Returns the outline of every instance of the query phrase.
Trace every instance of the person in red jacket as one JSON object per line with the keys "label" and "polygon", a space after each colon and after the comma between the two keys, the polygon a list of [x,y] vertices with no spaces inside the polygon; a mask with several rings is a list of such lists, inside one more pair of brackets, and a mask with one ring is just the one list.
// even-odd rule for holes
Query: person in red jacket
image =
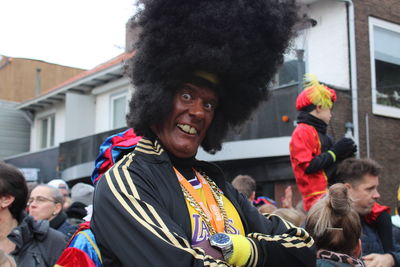
{"label": "person in red jacket", "polygon": [[332,116],[331,110],[336,99],[336,92],[332,89],[319,83],[315,75],[306,75],[307,82],[305,88],[298,96],[296,102],[296,109],[300,112],[297,119],[298,124],[293,133],[290,144],[290,158],[297,185],[302,196],[305,211],[308,211],[311,207],[320,197],[326,193],[330,178],[334,171],[337,162],[354,155],[357,150],[357,146],[351,138],[343,138],[336,143],[334,143],[332,138],[327,134],[327,127]]}

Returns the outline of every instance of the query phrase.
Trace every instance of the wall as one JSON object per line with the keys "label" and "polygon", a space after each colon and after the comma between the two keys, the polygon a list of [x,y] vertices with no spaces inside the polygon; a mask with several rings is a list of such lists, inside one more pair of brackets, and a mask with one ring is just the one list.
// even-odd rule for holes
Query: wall
{"label": "wall", "polygon": [[13,102],[4,101],[0,101],[0,160],[5,157],[11,156],[17,154],[28,151],[29,149],[30,130],[30,126],[29,122],[22,112],[14,108],[17,103]]}
{"label": "wall", "polygon": [[85,95],[67,92],[65,100],[65,140],[62,141],[67,141],[83,137],[87,135],[93,134],[94,128],[94,123],[95,97],[91,95]]}
{"label": "wall", "polygon": [[41,68],[41,83],[42,93],[76,75],[83,71],[82,69],[73,68],[31,59],[18,58],[14,58],[3,56],[0,60],[0,99],[21,102],[32,98],[35,96],[36,76],[36,69]]}
{"label": "wall", "polygon": [[52,106],[48,108],[36,112],[31,128],[30,151],[32,152],[40,150],[40,130],[41,132],[40,123],[42,118],[55,113],[55,142],[54,146],[58,146],[60,142],[65,142],[65,104],[64,102]]}
{"label": "wall", "polygon": [[122,78],[112,82],[96,88],[91,92],[96,98],[95,116],[95,120],[94,133],[100,133],[106,131],[112,130],[111,123],[111,97],[116,94],[128,91],[128,99],[130,99],[130,95],[132,92],[132,87],[130,83],[128,78]]}
{"label": "wall", "polygon": [[317,21],[317,25],[309,30],[306,34],[305,59],[306,63],[306,72],[310,72],[316,74],[320,80],[336,86],[350,88],[349,75],[349,61],[348,52],[347,23],[346,6],[343,2],[333,1],[319,1],[309,6],[308,15]]}

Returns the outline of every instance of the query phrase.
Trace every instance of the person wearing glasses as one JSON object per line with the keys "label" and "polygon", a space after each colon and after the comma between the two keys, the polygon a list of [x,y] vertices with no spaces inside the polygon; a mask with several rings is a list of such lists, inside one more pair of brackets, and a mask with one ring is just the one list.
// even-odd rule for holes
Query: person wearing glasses
{"label": "person wearing glasses", "polygon": [[48,221],[36,221],[25,212],[28,196],[28,191],[25,179],[20,171],[11,165],[0,162],[0,250],[14,259],[18,267],[29,267],[33,266],[38,267],[53,266],[66,245],[65,237],[59,232],[50,228]]}
{"label": "person wearing glasses", "polygon": [[51,227],[61,232],[66,236],[67,240],[72,236],[77,229],[77,227],[71,224],[67,220],[67,216],[63,210],[63,195],[58,189],[46,184],[42,184],[35,187],[32,191],[30,196],[28,200],[28,206],[29,214],[36,220],[48,220],[50,223],[50,227]]}

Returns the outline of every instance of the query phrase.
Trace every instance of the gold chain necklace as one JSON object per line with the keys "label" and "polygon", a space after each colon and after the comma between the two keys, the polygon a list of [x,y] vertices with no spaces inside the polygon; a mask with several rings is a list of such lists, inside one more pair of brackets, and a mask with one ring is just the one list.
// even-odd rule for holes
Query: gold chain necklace
{"label": "gold chain necklace", "polygon": [[[222,195],[219,191],[218,187],[213,180],[212,180],[203,172],[201,172],[201,174],[205,179],[209,185],[214,198],[221,213],[224,221],[224,225],[225,231],[229,222],[228,221],[228,217],[225,209],[223,204]],[[208,228],[211,235],[216,234],[216,232],[209,219],[201,207],[190,193],[186,190],[182,184],[180,184],[183,193],[185,198],[189,203],[198,213],[206,224]]]}

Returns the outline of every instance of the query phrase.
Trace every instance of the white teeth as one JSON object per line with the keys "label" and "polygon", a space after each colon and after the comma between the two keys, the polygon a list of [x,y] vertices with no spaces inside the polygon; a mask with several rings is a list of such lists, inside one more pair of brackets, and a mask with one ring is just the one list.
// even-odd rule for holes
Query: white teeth
{"label": "white teeth", "polygon": [[196,134],[197,132],[197,130],[196,129],[192,127],[189,132],[191,134]]}
{"label": "white teeth", "polygon": [[197,134],[197,130],[195,128],[185,124],[178,124],[177,126],[185,132],[191,134]]}
{"label": "white teeth", "polygon": [[182,130],[189,133],[190,131],[190,126],[188,125],[183,125]]}

